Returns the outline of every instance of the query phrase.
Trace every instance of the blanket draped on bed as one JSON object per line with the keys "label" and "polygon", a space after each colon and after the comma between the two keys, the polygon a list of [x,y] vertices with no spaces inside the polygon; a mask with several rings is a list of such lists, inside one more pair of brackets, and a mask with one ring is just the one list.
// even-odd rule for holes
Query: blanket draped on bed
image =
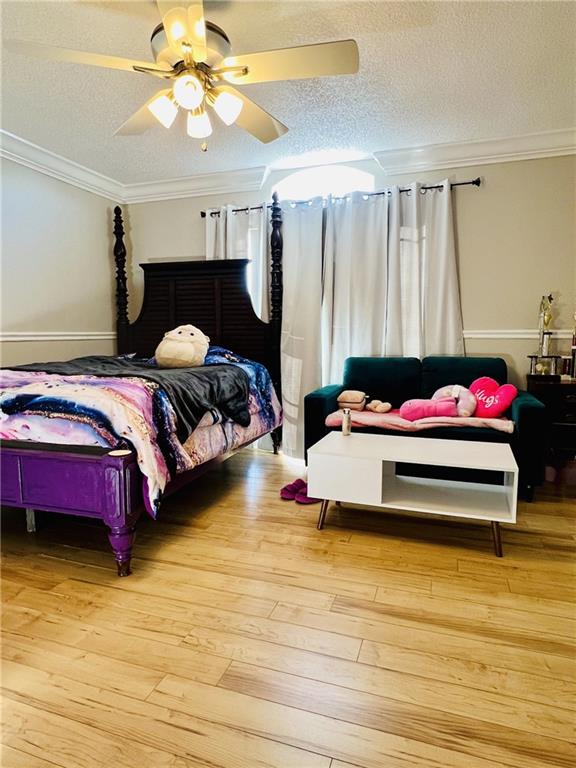
{"label": "blanket draped on bed", "polygon": [[[207,452],[213,457],[269,432],[282,422],[281,409],[268,372],[264,366],[219,347],[210,347],[203,367],[183,369],[159,369],[153,360],[91,356],[66,362],[38,363],[0,371],[0,438],[4,440],[22,440],[70,445],[93,445],[101,447],[129,447],[136,451],[139,465],[145,481],[145,503],[149,514],[156,516],[165,486],[177,473],[186,471],[202,462],[201,456]],[[187,447],[207,425],[219,425],[220,440],[206,442],[203,436],[192,449]],[[211,454],[210,449],[214,441],[223,449]]]}
{"label": "blanket draped on bed", "polygon": [[217,364],[192,368],[174,369],[153,367],[148,361],[139,359],[101,356],[87,356],[68,361],[39,363],[17,366],[13,370],[40,372],[68,376],[139,377],[158,384],[168,396],[177,418],[176,432],[179,439],[183,444],[197,426],[207,410],[217,408],[226,417],[245,427],[251,422],[248,408],[249,382],[246,373],[239,367],[228,364]]}

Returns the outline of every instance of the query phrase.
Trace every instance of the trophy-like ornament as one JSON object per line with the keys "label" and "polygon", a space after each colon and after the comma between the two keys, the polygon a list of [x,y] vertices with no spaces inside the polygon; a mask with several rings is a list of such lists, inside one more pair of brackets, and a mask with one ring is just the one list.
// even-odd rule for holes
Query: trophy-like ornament
{"label": "trophy-like ornament", "polygon": [[541,297],[538,320],[538,350],[537,354],[529,355],[530,363],[530,375],[557,375],[558,371],[558,364],[562,356],[552,354],[550,348],[550,341],[552,334],[550,327],[553,319],[552,310],[552,303],[554,299],[551,293]]}
{"label": "trophy-like ornament", "polygon": [[538,329],[539,333],[539,339],[538,356],[547,356],[549,353],[549,347],[550,327],[552,319],[552,306],[553,298],[552,293],[546,296],[542,296],[540,304]]}

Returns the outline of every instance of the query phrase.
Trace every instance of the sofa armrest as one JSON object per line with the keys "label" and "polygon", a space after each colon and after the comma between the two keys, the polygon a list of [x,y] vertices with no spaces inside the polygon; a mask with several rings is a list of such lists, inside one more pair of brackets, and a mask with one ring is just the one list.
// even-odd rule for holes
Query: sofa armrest
{"label": "sofa armrest", "polygon": [[527,391],[519,390],[517,395],[510,407],[508,416],[514,421],[518,428],[530,428],[531,422],[543,424],[544,420],[545,405],[533,395]]}
{"label": "sofa armrest", "polygon": [[336,385],[329,385],[314,391],[306,395],[304,401],[305,431],[305,456],[307,462],[307,452],[309,448],[325,436],[329,431],[325,425],[325,420],[328,415],[338,409],[338,404],[337,399],[339,395],[344,389],[344,385],[338,384]]}
{"label": "sofa armrest", "polygon": [[525,391],[519,391],[506,415],[515,422],[515,453],[520,472],[520,481],[523,486],[532,487],[539,484],[544,480],[545,468],[546,435],[547,431],[546,408],[544,404],[533,395]]}

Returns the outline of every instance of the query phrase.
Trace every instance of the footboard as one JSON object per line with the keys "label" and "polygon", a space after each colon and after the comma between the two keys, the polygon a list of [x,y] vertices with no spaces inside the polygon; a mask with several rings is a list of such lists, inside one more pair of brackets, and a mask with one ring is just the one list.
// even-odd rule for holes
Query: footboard
{"label": "footboard", "polygon": [[1,503],[7,505],[102,519],[109,529],[108,536],[116,559],[119,576],[129,575],[135,524],[143,508],[143,494],[142,478],[134,452],[126,450],[53,446],[49,449],[40,449],[21,443],[4,444],[0,455],[1,489]]}

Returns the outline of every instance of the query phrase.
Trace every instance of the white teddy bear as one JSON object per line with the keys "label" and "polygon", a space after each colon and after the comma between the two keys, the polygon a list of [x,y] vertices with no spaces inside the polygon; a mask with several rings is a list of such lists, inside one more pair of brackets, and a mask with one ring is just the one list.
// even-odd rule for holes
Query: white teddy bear
{"label": "white teddy bear", "polygon": [[155,359],[159,367],[179,368],[199,366],[203,365],[208,350],[210,339],[199,329],[192,325],[182,325],[166,333],[155,351]]}

